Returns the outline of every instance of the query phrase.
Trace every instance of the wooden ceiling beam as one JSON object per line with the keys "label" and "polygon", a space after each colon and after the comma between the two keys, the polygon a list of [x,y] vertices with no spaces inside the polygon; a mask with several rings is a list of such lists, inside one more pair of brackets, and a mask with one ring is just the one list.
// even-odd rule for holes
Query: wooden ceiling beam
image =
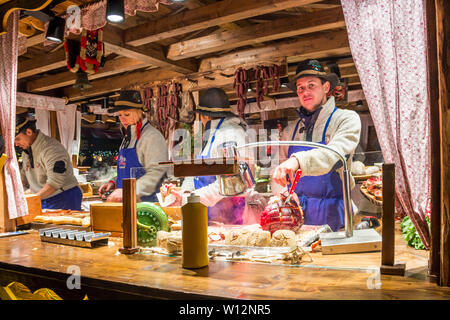
{"label": "wooden ceiling beam", "polygon": [[240,65],[251,65],[265,63],[269,63],[282,57],[287,57],[288,61],[291,56],[295,56],[296,58],[303,57],[303,59],[310,58],[314,58],[318,59],[327,57],[347,55],[351,53],[348,41],[347,32],[344,30],[337,30],[339,31],[325,32],[307,35],[299,39],[277,43],[264,47],[245,50],[231,53],[218,57],[207,58],[202,60],[199,68],[199,72],[211,70],[223,70],[235,68]]}
{"label": "wooden ceiling beam", "polygon": [[[155,86],[160,83],[172,80],[176,80],[182,83],[184,89],[193,91],[202,90],[213,86],[222,87],[232,84],[234,79],[232,76],[236,67],[248,63],[252,65],[261,64],[266,64],[268,60],[276,59],[280,60],[284,57],[288,57],[293,54],[298,55],[302,54],[307,57],[321,58],[331,56],[341,56],[350,54],[350,50],[348,42],[346,31],[340,31],[338,32],[329,32],[311,35],[298,40],[279,43],[275,45],[271,45],[264,48],[247,50],[210,59],[204,59],[201,65],[201,72],[194,73],[187,75],[171,72],[165,69],[157,69],[146,72],[131,72],[130,74],[122,76],[118,75],[104,80],[93,81],[94,87],[83,93],[85,94],[96,95],[117,90],[131,82]],[[79,90],[71,88],[65,88],[66,96],[70,99],[78,99],[84,95]],[[112,86],[110,82],[116,83]]]}
{"label": "wooden ceiling beam", "polygon": [[105,48],[107,47],[114,52],[125,57],[136,59],[148,64],[186,74],[198,71],[197,70],[197,64],[193,61],[174,62],[167,59],[162,48],[155,45],[138,47],[131,46],[124,43],[123,38],[124,31],[116,27],[107,24],[104,29],[104,38]]}
{"label": "wooden ceiling beam", "polygon": [[124,36],[124,40],[127,45],[138,46],[158,41],[214,26],[220,25],[268,13],[279,11],[290,8],[318,2],[321,0],[248,0],[244,1],[240,0],[227,0],[186,11],[154,21],[143,24],[126,30]]}
{"label": "wooden ceiling beam", "polygon": [[[27,82],[27,92],[41,92],[63,87],[73,85],[76,80],[76,74],[69,71],[58,73],[58,74],[41,77],[39,79]],[[112,76],[117,74],[152,66],[137,60],[125,57],[119,57],[111,61],[107,61],[104,67],[94,74],[88,75],[89,80],[97,79]]]}
{"label": "wooden ceiling beam", "polygon": [[[196,72],[197,70],[197,65],[195,62],[188,60],[180,62],[172,62],[166,58],[162,49],[155,45],[149,45],[141,47],[134,47],[124,44],[122,40],[123,31],[113,26],[107,25],[104,29],[104,34],[105,52],[112,52],[131,59],[139,60],[144,64],[165,68],[186,74]],[[60,50],[49,54],[47,53],[39,55],[32,60],[19,63],[18,79],[27,77],[62,67],[66,65],[66,60],[64,50]],[[44,41],[44,34],[29,38],[27,42],[27,46],[32,46],[40,43]]]}
{"label": "wooden ceiling beam", "polygon": [[52,53],[44,53],[33,57],[33,59],[23,61],[18,64],[18,71],[17,78],[20,79],[24,78],[41,73],[60,68],[66,66],[65,54],[64,50],[59,50]]}
{"label": "wooden ceiling beam", "polygon": [[172,44],[169,48],[167,58],[173,60],[178,60],[203,55],[210,53],[236,48],[252,44],[275,40],[295,36],[337,28],[345,27],[345,22],[343,13],[341,8],[323,10],[320,15],[313,13],[307,14],[301,17],[297,17],[286,19],[282,19],[235,30],[223,32]]}
{"label": "wooden ceiling beam", "polygon": [[170,70],[159,68],[147,71],[137,71],[122,75],[118,75],[93,81],[91,81],[92,87],[86,90],[82,91],[76,88],[68,87],[64,89],[64,96],[71,100],[75,100],[87,97],[90,97],[117,91],[126,86],[133,84],[138,84],[173,78],[183,76],[181,73]]}
{"label": "wooden ceiling beam", "polygon": [[30,47],[37,45],[44,42],[45,38],[45,35],[46,34],[43,33],[33,36],[27,38],[26,46],[27,48]]}

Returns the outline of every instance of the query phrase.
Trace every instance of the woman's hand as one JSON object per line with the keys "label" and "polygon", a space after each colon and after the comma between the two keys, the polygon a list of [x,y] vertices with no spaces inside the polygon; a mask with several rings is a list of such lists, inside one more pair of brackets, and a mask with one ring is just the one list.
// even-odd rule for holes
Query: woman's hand
{"label": "woman's hand", "polygon": [[101,185],[99,189],[99,194],[104,194],[114,189],[115,185],[111,182],[107,182],[107,183]]}
{"label": "woman's hand", "polygon": [[[290,157],[290,158],[279,165],[274,171],[272,175],[272,180],[276,183],[284,187],[285,187],[290,183],[294,181],[294,178],[295,174],[300,168],[298,161],[295,157]],[[286,176],[288,176],[290,181],[287,180]]]}
{"label": "woman's hand", "polygon": [[122,202],[123,198],[123,192],[122,194],[123,189],[121,188],[117,189],[115,189],[109,196],[107,199],[107,202]]}

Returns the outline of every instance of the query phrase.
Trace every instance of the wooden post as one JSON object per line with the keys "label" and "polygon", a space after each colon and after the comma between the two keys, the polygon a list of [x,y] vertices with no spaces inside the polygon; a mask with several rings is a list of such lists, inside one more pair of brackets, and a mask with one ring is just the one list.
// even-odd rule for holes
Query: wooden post
{"label": "wooden post", "polygon": [[[430,256],[433,256],[434,263],[432,272],[438,269],[438,285],[450,287],[450,178],[450,169],[449,171],[450,158],[450,58],[449,54],[450,50],[450,3],[446,0],[435,0],[436,22],[437,54],[436,65],[437,63],[438,86],[439,117],[440,137],[440,200],[436,205],[436,207],[432,206],[431,215],[431,228],[432,238],[438,236],[440,243],[437,240],[432,242],[432,246]],[[437,218],[440,219],[439,223],[439,229],[433,227],[433,223]],[[440,214],[436,219],[436,214],[435,210],[439,210]],[[430,113],[437,112],[437,110],[431,110]],[[440,234],[435,235],[436,231]]]}
{"label": "wooden post", "polygon": [[51,137],[59,141],[60,141],[59,129],[58,128],[57,116],[56,111],[49,111],[50,117],[50,129]]}
{"label": "wooden post", "polygon": [[400,275],[404,275],[405,268],[405,264],[399,264],[395,265],[395,190],[395,164],[383,164],[382,172],[383,190],[382,223],[382,253],[380,270],[381,274]]}
{"label": "wooden post", "polygon": [[431,211],[430,254],[428,275],[431,281],[438,283],[440,275],[440,264],[441,212],[440,208],[441,202],[441,163],[440,165],[441,157],[440,116],[439,103],[439,81],[438,79],[439,71],[437,49],[437,42],[436,13],[435,0],[427,0],[425,3],[427,24],[426,28],[427,32],[428,79],[428,92],[430,104],[430,162],[430,171],[431,187],[430,191],[431,203]]}
{"label": "wooden post", "polygon": [[136,201],[136,178],[131,178],[122,180],[123,186],[123,247],[118,250],[123,254],[133,254],[138,251],[137,240],[137,224]]}

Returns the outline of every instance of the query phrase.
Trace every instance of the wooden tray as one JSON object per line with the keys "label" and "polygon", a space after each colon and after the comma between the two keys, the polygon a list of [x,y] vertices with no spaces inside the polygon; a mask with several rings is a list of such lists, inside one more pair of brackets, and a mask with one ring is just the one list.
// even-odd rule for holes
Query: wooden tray
{"label": "wooden tray", "polygon": [[377,200],[374,196],[369,193],[365,187],[361,186],[360,190],[363,195],[372,203],[378,206],[382,206],[383,205],[383,201],[379,200]]}

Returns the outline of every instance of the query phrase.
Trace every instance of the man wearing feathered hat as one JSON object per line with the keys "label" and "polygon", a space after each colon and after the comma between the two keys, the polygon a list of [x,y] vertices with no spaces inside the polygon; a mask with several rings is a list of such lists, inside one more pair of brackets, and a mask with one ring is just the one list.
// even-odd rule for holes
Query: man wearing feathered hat
{"label": "man wearing feathered hat", "polygon": [[[348,166],[351,167],[351,158],[360,140],[361,123],[358,115],[355,111],[338,109],[333,96],[327,97],[328,93],[335,87],[339,80],[338,76],[333,73],[326,73],[319,61],[311,59],[307,59],[298,64],[295,77],[288,85],[290,89],[297,93],[301,106],[298,111],[299,120],[289,124],[284,132],[282,140],[309,141],[327,145],[344,155],[348,160]],[[301,169],[301,177],[295,190],[305,215],[305,224],[312,225],[322,225],[327,224],[335,231],[344,226],[344,213],[342,180],[341,179],[343,165],[336,154],[328,150],[308,147],[291,146],[287,148],[280,148],[280,161],[284,161],[274,170],[272,177],[273,188],[277,188],[276,184],[285,188],[292,182],[297,171]],[[354,182],[352,177],[351,184],[353,188]]]}
{"label": "man wearing feathered hat", "polygon": [[18,107],[16,111],[16,122],[15,145],[23,149],[21,175],[24,186],[29,188],[31,192],[41,197],[43,209],[64,209],[81,210],[82,192],[78,185],[78,181],[74,175],[70,156],[62,144],[57,140],[43,134],[40,130],[36,129],[36,121],[30,118],[26,108],[22,108]]}

